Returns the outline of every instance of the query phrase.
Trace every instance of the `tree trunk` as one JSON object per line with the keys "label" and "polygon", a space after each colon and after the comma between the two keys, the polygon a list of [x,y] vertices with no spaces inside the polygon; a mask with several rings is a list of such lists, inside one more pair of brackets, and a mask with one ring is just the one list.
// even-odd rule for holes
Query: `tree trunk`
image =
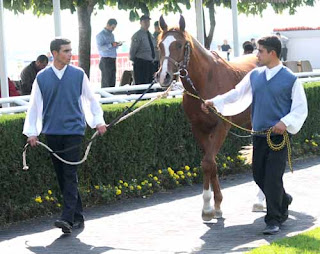
{"label": "tree trunk", "polygon": [[214,4],[212,1],[211,3],[207,5],[207,7],[209,10],[210,28],[208,36],[205,32],[205,47],[208,49],[210,49],[210,47],[213,37],[215,27],[216,23],[215,18],[215,11]]}
{"label": "tree trunk", "polygon": [[88,3],[87,1],[82,4],[82,5],[77,7],[78,20],[79,30],[79,46],[78,50],[79,58],[79,67],[81,67],[85,72],[90,79],[90,67],[91,45],[91,15],[93,11],[94,4],[92,3]]}

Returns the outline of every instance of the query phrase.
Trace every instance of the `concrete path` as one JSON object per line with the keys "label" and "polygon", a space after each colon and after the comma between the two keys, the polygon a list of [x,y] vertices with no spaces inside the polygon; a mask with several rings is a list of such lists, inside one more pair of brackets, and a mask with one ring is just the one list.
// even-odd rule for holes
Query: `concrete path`
{"label": "concrete path", "polygon": [[74,230],[72,235],[66,236],[52,226],[55,218],[43,218],[20,223],[0,231],[0,254],[27,254],[31,253],[40,254],[46,253],[81,254],[118,254],[131,253],[154,254],[185,253],[206,254],[243,253],[255,247],[269,243],[279,238],[296,234],[320,225],[320,207],[319,203],[320,185],[320,158],[314,158],[306,161],[294,163],[295,174],[286,173],[284,179],[286,191],[293,196],[293,201],[290,207],[290,217],[283,227],[281,233],[275,236],[265,236],[261,233],[265,225],[263,219],[264,213],[252,213],[251,209],[257,190],[250,173],[232,176],[220,180],[224,197],[222,209],[224,219],[203,223],[201,219],[202,197],[202,185],[197,185],[183,188],[169,192],[156,194],[146,199],[137,199],[121,202],[111,205],[86,209],[86,227],[81,230]]}

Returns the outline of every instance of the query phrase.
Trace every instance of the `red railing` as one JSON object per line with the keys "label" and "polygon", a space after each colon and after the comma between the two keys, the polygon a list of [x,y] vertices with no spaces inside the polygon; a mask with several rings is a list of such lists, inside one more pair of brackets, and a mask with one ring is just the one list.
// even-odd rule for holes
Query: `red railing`
{"label": "red railing", "polygon": [[[117,68],[116,79],[117,82],[120,82],[122,75],[125,70],[131,70],[133,69],[131,61],[129,59],[129,53],[118,53],[117,56],[116,64]],[[101,72],[99,68],[100,55],[96,54],[92,54],[90,58],[90,81],[93,83],[100,83],[101,81]],[[76,66],[78,66],[78,55],[73,55],[72,58],[71,63]]]}

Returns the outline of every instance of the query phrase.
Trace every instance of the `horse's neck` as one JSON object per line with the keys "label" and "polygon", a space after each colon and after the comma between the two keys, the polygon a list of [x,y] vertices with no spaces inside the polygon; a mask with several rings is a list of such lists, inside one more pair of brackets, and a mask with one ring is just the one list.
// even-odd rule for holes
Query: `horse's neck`
{"label": "horse's neck", "polygon": [[230,82],[226,81],[231,77],[235,77],[237,75],[237,71],[230,65],[216,54],[213,54],[209,51],[204,48],[198,41],[194,39],[193,42],[193,48],[191,51],[191,53],[188,71],[191,78],[197,90],[202,94],[207,94],[213,96],[227,91],[234,87],[235,82]]}

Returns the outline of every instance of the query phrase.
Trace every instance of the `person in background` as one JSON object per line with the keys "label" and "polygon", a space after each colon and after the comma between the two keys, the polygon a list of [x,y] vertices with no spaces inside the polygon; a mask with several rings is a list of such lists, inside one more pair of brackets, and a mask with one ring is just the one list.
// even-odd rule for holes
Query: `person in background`
{"label": "person in background", "polygon": [[[257,56],[261,67],[258,67],[249,72],[235,88],[226,93],[205,101],[201,106],[202,110],[206,113],[210,113],[208,107],[213,106],[223,115],[230,115],[230,109],[235,114],[241,113],[251,105],[252,111],[251,117],[252,121],[253,131],[260,132],[264,132],[271,128],[272,132],[271,139],[273,143],[279,144],[282,140],[285,131],[292,135],[297,133],[301,128],[308,114],[307,99],[301,82],[287,67],[283,66],[280,60],[281,47],[281,43],[278,37],[274,36],[268,36],[261,38],[258,42],[258,52]],[[280,231],[280,227],[288,218],[288,208],[292,201],[292,196],[287,194],[283,186],[283,175],[286,167],[287,153],[286,147],[279,151],[275,151],[270,148],[265,134],[255,134],[253,137],[253,159],[252,163],[253,177],[256,183],[263,192],[266,197],[267,209],[267,213],[264,219],[266,224],[263,234],[276,234]]]}
{"label": "person in background", "polygon": [[289,40],[288,38],[282,35],[278,32],[276,34],[277,38],[278,37],[281,42],[281,55],[280,59],[284,60],[282,61],[287,61],[287,57],[288,51],[287,44]]}
{"label": "person in background", "polygon": [[101,88],[108,87],[115,87],[116,79],[116,66],[117,48],[123,44],[119,42],[116,42],[113,32],[117,25],[116,19],[109,19],[105,28],[101,32],[97,34],[96,38],[97,46],[99,52],[100,58],[99,68],[100,68],[102,77],[101,82]]}
{"label": "person in background", "polygon": [[[106,126],[103,116],[103,112],[91,89],[88,78],[82,69],[71,65],[72,49],[70,40],[62,38],[57,38],[51,41],[50,47],[53,57],[53,65],[38,74],[33,85],[28,109],[22,133],[28,137],[27,142],[33,147],[37,145],[38,137],[41,133],[45,134],[48,146],[54,151],[60,151],[73,147],[73,149],[58,153],[59,156],[68,161],[79,161],[80,153],[80,146],[85,133],[86,121],[91,128],[95,128],[102,136],[106,131]],[[59,228],[65,233],[71,233],[73,228],[84,227],[84,218],[81,198],[78,189],[78,185],[77,166],[64,163],[59,160],[51,154],[52,161],[56,174],[60,189],[63,195],[63,209],[61,218],[55,221],[54,225]]]}
{"label": "person in background", "polygon": [[[15,85],[13,81],[10,80],[10,78],[8,78],[9,92],[9,96],[11,97],[16,96],[20,96],[20,94],[18,90],[17,90]],[[0,98],[2,98],[1,95],[1,83],[0,86]]]}
{"label": "person in background", "polygon": [[223,45],[221,45],[221,49],[224,53],[225,51],[227,55],[227,59],[229,62],[230,58],[230,54],[232,49],[230,45],[228,44],[227,40],[224,40],[223,43]]}
{"label": "person in background", "polygon": [[254,49],[254,48],[250,41],[245,41],[243,44],[243,55],[252,54]]}
{"label": "person in background", "polygon": [[257,49],[257,45],[255,39],[256,38],[251,38],[251,43],[253,47],[253,50],[256,50]]}
{"label": "person in background", "polygon": [[33,61],[27,66],[23,69],[20,75],[21,81],[20,87],[22,96],[23,95],[30,95],[32,87],[32,85],[39,71],[45,68],[48,64],[48,57],[45,55],[39,55],[36,60],[37,61]]}
{"label": "person in background", "polygon": [[155,51],[155,55],[154,68],[155,66],[154,72],[157,72],[158,71],[160,62],[159,61],[159,56],[158,41],[159,43],[158,37],[161,32],[160,28],[159,23],[157,20],[154,24],[154,31],[153,36],[155,40],[156,44]]}
{"label": "person in background", "polygon": [[132,37],[131,41],[130,56],[130,60],[133,61],[134,77],[135,84],[148,84],[152,82],[155,68],[154,63],[156,59],[155,50],[156,43],[155,40],[149,31],[150,23],[151,18],[147,15],[142,15],[140,18],[140,30],[135,33]]}

